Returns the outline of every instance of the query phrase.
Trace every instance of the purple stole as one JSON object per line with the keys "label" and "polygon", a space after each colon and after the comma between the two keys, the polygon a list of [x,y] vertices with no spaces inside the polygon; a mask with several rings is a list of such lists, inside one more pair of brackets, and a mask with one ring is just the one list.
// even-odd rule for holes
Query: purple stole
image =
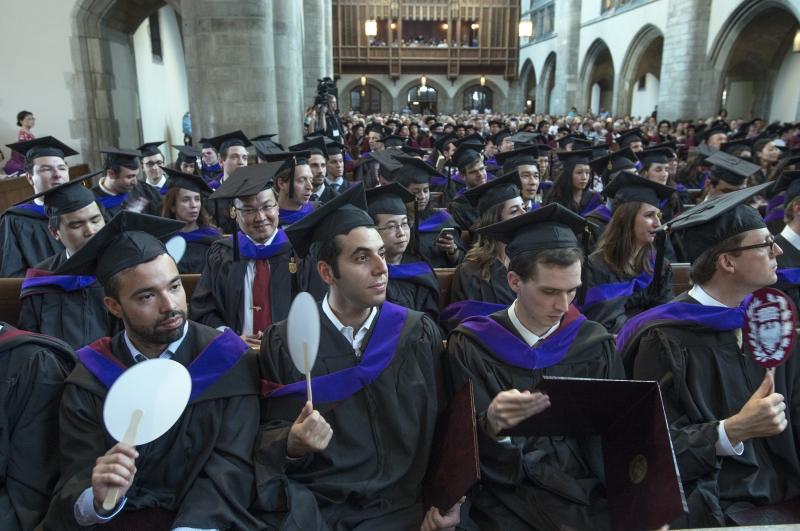
{"label": "purple stole", "polygon": [[612,214],[607,205],[603,204],[595,208],[587,214],[587,216],[592,215],[607,222],[609,222],[611,218]]}
{"label": "purple stole", "polygon": [[427,262],[413,262],[415,263],[395,264],[388,264],[388,278],[391,280],[405,280],[414,278],[425,275],[434,275],[435,273]]}
{"label": "purple stole", "polygon": [[487,316],[498,311],[508,308],[509,305],[505,304],[493,303],[475,300],[462,300],[450,304],[441,311],[440,318],[441,323],[459,323],[468,318],[479,316]]}
{"label": "purple stole", "polygon": [[34,213],[39,215],[40,217],[47,218],[46,212],[44,206],[32,202],[30,203],[24,203],[16,206],[16,208],[19,208],[30,211]]}
{"label": "purple stole", "polygon": [[61,275],[55,275],[50,271],[39,269],[29,268],[21,285],[21,298],[24,291],[33,288],[56,286],[67,292],[72,292],[81,290],[93,284],[97,279],[93,276]]}
{"label": "purple stole", "polygon": [[[372,333],[365,349],[360,363],[356,366],[312,378],[311,383],[315,402],[334,402],[343,400],[353,395],[377,379],[393,360],[408,316],[408,309],[388,302],[383,303]],[[306,380],[284,385],[262,379],[262,393],[265,398],[281,397],[291,395],[306,396]]]}
{"label": "purple stole", "polygon": [[686,302],[670,302],[645,311],[628,320],[620,331],[616,338],[616,344],[618,352],[622,352],[628,342],[646,325],[655,321],[671,321],[681,323],[704,326],[717,331],[728,331],[743,328],[745,321],[745,310],[752,297],[748,295],[738,308],[729,308],[704,305]]}
{"label": "purple stole", "polygon": [[214,190],[216,190],[220,187],[221,183],[219,180],[212,180],[208,182],[207,185]]}
{"label": "purple stole", "polygon": [[102,205],[106,209],[112,209],[117,207],[126,201],[128,193],[122,193],[124,194],[96,196],[96,201]]}
{"label": "purple stole", "polygon": [[776,207],[766,213],[763,219],[765,223],[777,222],[778,221],[783,221],[784,217],[784,209],[781,207]]}
{"label": "purple stole", "polygon": [[532,347],[526,343],[490,316],[483,316],[471,317],[463,321],[460,326],[471,332],[474,337],[487,348],[494,357],[509,365],[528,370],[537,370],[546,368],[557,364],[563,360],[576,337],[582,324],[586,319],[574,306],[570,306],[557,330],[547,337]]}
{"label": "purple stole", "polygon": [[601,198],[599,194],[593,192],[589,201],[585,207],[581,210],[580,215],[585,217],[587,214],[596,208],[601,205]]}
{"label": "purple stole", "polygon": [[420,221],[418,229],[422,233],[438,232],[444,227],[454,227],[455,225],[453,219],[446,210],[439,210],[427,218]]}
{"label": "purple stole", "polygon": [[[262,259],[268,259],[286,250],[289,246],[289,240],[285,233],[282,229],[278,229],[270,245],[257,245],[244,234],[243,232],[239,231],[238,236],[239,249],[240,255],[246,258],[255,260]],[[232,240],[233,236],[228,237]]]}
{"label": "purple stole", "polygon": [[281,225],[290,225],[302,219],[313,211],[315,206],[310,202],[306,202],[297,210],[291,210],[279,209],[279,217]]}
{"label": "purple stole", "polygon": [[[187,367],[192,381],[190,403],[198,398],[214,383],[237,363],[249,348],[247,344],[232,330],[227,329],[207,345]],[[106,337],[98,340],[89,345],[79,349],[76,353],[82,363],[106,388],[110,388],[114,382],[127,368],[111,351],[111,338]]]}
{"label": "purple stole", "polygon": [[796,285],[800,284],[800,268],[787,268],[783,269],[778,269],[777,271],[778,281],[789,284]]}
{"label": "purple stole", "polygon": [[177,235],[183,238],[188,243],[202,241],[212,237],[221,237],[220,231],[214,227],[207,226],[205,227],[201,227],[193,231],[185,232],[178,232]]}

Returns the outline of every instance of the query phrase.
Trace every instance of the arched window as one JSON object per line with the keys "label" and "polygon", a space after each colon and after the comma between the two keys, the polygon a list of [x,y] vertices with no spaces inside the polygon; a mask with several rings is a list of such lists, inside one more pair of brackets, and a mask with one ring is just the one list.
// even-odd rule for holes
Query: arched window
{"label": "arched window", "polygon": [[407,104],[413,114],[425,114],[437,112],[437,91],[433,87],[421,85],[410,88],[407,94]]}
{"label": "arched window", "polygon": [[350,96],[351,109],[362,114],[381,113],[381,99],[382,97],[380,89],[370,84],[367,84],[363,86],[359,85],[352,89]]}
{"label": "arched window", "polygon": [[483,113],[485,109],[493,107],[493,94],[491,89],[484,86],[476,85],[467,88],[463,94],[463,109],[468,111],[473,110]]}

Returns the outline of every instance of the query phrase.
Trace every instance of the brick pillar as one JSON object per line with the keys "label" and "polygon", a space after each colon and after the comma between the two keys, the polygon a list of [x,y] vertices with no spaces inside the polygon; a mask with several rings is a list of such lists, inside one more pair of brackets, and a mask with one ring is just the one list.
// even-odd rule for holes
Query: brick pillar
{"label": "brick pillar", "polygon": [[555,82],[551,98],[549,113],[554,114],[565,114],[573,106],[578,104],[579,81],[578,76],[581,4],[581,0],[558,0],[555,5],[555,29],[557,33],[556,54]]}

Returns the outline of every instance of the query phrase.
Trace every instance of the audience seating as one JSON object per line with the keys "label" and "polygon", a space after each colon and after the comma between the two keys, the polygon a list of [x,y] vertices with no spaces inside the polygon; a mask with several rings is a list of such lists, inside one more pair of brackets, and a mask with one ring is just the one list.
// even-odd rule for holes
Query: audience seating
{"label": "audience seating", "polygon": [[440,288],[439,306],[442,308],[446,307],[450,301],[450,289],[456,268],[437,268],[434,269]]}
{"label": "audience seating", "polygon": [[677,296],[678,295],[689,290],[692,285],[689,277],[690,263],[672,263],[672,287],[673,295]]}

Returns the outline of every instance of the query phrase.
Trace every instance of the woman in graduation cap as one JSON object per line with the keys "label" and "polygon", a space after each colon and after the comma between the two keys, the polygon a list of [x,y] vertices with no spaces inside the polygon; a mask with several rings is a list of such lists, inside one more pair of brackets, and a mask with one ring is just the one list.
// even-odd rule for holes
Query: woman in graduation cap
{"label": "woman in graduation cap", "polygon": [[655,259],[654,232],[661,224],[660,203],[671,196],[674,189],[638,176],[628,171],[622,171],[607,186],[605,192],[611,198],[613,213],[595,251],[587,260],[588,276],[586,296],[581,306],[583,313],[590,319],[600,323],[611,333],[617,333],[628,318],[652,307],[666,302],[672,297],[671,290],[672,271],[668,260],[664,259],[658,282],[654,282]]}
{"label": "woman in graduation cap", "polygon": [[212,243],[223,236],[212,220],[205,207],[208,197],[213,191],[201,177],[184,173],[168,168],[163,168],[168,177],[165,187],[167,191],[163,201],[162,212],[163,217],[185,222],[185,227],[178,233],[187,243],[186,251],[178,264],[180,274],[191,273],[201,273],[205,266],[207,251]]}
{"label": "woman in graduation cap", "polygon": [[562,161],[562,173],[555,181],[545,197],[544,204],[555,202],[580,215],[586,215],[602,203],[599,193],[592,191],[592,172],[590,166],[592,155],[592,150],[575,150],[577,151],[558,152],[557,156]]}
{"label": "woman in graduation cap", "polygon": [[476,315],[487,315],[511,304],[516,297],[506,281],[508,270],[508,258],[505,251],[505,243],[488,237],[480,233],[481,228],[524,214],[525,209],[516,180],[516,171],[488,182],[466,193],[467,199],[478,209],[479,217],[474,227],[478,232],[475,243],[467,253],[464,260],[456,269],[450,292],[450,304],[442,311],[442,322],[448,329],[452,329],[464,318]]}
{"label": "woman in graduation cap", "polygon": [[764,133],[753,141],[753,161],[760,166],[762,171],[760,175],[755,176],[751,184],[759,184],[763,182],[772,181],[776,178],[775,171],[781,152],[774,142],[774,137],[769,133]]}
{"label": "woman in graduation cap", "polygon": [[179,153],[174,166],[174,169],[185,174],[196,175],[200,175],[200,169],[198,163],[198,159],[202,156],[202,152],[191,146],[174,146]]}

